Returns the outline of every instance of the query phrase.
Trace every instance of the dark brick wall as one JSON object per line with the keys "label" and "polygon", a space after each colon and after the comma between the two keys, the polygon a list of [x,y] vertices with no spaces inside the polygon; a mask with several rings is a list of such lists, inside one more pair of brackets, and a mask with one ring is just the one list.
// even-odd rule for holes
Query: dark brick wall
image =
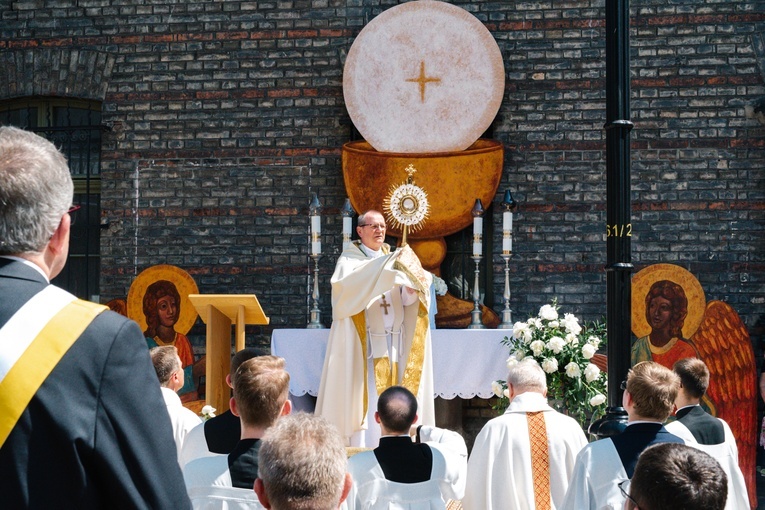
{"label": "dark brick wall", "polygon": [[[307,209],[311,192],[318,192],[325,208],[321,286],[323,320],[329,323],[329,277],[341,244],[339,213],[345,194],[340,168],[340,146],[353,136],[341,89],[343,61],[356,33],[377,14],[397,2],[361,1],[276,1],[96,0],[3,1],[0,13],[0,100],[32,93],[103,98],[103,120],[112,127],[103,144],[103,214],[110,227],[102,235],[102,299],[125,296],[133,276],[150,265],[168,262],[192,272],[203,293],[256,293],[275,327],[303,327],[308,319],[310,278]],[[764,128],[748,111],[763,95],[763,7],[756,1],[703,2],[631,1],[633,238],[632,249],[636,270],[658,261],[681,264],[699,277],[709,299],[725,300],[737,309],[755,336],[762,336],[763,280]],[[592,320],[605,315],[605,92],[604,1],[563,2],[458,2],[485,23],[501,47],[507,72],[506,95],[492,131],[506,146],[505,170],[496,203],[508,187],[520,203],[517,215],[511,280],[514,317],[522,319],[556,296],[565,309]],[[44,62],[77,62],[70,74],[60,75]],[[494,253],[496,296],[502,295],[502,260]],[[251,329],[250,338],[265,342],[272,327]]]}

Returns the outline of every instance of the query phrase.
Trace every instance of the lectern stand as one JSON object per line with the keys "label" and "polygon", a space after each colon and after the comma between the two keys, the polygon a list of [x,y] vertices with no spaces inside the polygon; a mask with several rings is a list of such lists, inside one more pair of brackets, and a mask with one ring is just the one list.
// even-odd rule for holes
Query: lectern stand
{"label": "lectern stand", "polygon": [[234,341],[235,353],[245,347],[245,325],[266,325],[271,321],[264,313],[255,295],[212,295],[190,294],[188,297],[206,325],[206,403],[213,406],[219,414],[229,409],[230,391],[225,380],[230,371],[231,345],[231,326],[236,325]]}

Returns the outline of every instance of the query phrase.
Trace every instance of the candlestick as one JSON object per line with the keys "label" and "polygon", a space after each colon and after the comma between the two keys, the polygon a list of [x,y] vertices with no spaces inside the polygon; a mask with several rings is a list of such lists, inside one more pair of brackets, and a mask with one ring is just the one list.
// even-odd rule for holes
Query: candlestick
{"label": "candlestick", "polygon": [[504,271],[505,275],[504,288],[504,308],[502,312],[502,321],[497,329],[512,329],[513,325],[512,318],[512,312],[510,305],[509,262],[512,255],[513,217],[512,211],[517,205],[513,198],[510,190],[506,190],[502,204],[503,210],[503,246],[501,256],[505,263],[505,267]]}
{"label": "candlestick", "polygon": [[321,257],[321,213],[322,207],[320,202],[315,192],[309,205],[309,211],[311,226],[311,252],[310,257],[314,260],[313,281],[313,289],[311,293],[311,297],[313,305],[310,311],[310,322],[306,327],[312,329],[320,329],[326,327],[320,322],[319,293],[319,260]]}
{"label": "candlestick", "polygon": [[475,263],[474,279],[473,294],[474,308],[471,312],[471,324],[467,327],[470,329],[483,329],[482,316],[482,312],[480,306],[480,282],[479,278],[480,268],[480,262],[482,258],[482,244],[483,218],[484,210],[480,199],[476,199],[475,204],[471,212],[474,218],[473,227],[473,254],[472,258]]}

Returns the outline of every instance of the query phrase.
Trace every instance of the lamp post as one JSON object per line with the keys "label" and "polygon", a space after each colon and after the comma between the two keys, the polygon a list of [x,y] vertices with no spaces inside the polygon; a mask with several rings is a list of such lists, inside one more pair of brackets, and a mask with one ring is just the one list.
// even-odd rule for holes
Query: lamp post
{"label": "lamp post", "polygon": [[306,327],[310,329],[321,329],[325,327],[320,321],[319,296],[319,286],[318,282],[319,274],[319,260],[321,257],[321,216],[322,206],[315,192],[309,206],[309,212],[311,227],[311,252],[310,256],[314,262],[313,290],[311,295],[313,305],[310,311],[310,321]]}
{"label": "lamp post", "polygon": [[512,329],[513,325],[512,318],[512,311],[510,307],[509,263],[512,253],[513,229],[513,211],[517,205],[513,198],[510,189],[505,191],[503,202],[501,203],[503,210],[503,226],[502,251],[501,256],[505,262],[504,277],[504,308],[502,312],[502,322],[499,324],[498,329]]}
{"label": "lamp post", "polygon": [[627,414],[621,405],[622,397],[620,382],[625,380],[631,364],[630,346],[631,332],[631,274],[633,267],[631,259],[630,187],[630,134],[633,124],[630,120],[629,43],[629,0],[607,0],[606,5],[606,121],[607,205],[607,306],[608,408],[604,417],[591,424],[588,431],[599,438],[609,437],[620,433],[626,428]]}
{"label": "lamp post", "polygon": [[473,296],[474,308],[471,314],[471,324],[467,327],[470,329],[483,329],[482,316],[482,312],[480,308],[480,291],[479,282],[480,262],[482,258],[482,244],[483,218],[484,210],[480,199],[476,199],[475,204],[472,210],[473,222],[473,227],[472,258],[475,263]]}

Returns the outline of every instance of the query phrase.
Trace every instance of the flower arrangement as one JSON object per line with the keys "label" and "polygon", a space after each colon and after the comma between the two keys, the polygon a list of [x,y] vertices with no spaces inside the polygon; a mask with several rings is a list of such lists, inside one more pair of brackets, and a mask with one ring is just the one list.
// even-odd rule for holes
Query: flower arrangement
{"label": "flower arrangement", "polygon": [[[560,317],[556,299],[551,304],[542,305],[537,316],[514,324],[512,338],[505,337],[501,343],[509,347],[511,353],[506,363],[509,367],[528,357],[535,359],[547,375],[548,397],[551,406],[577,420],[584,428],[587,423],[605,412],[607,377],[591,360],[600,346],[605,344],[605,323],[595,322],[582,327],[574,314],[567,313]],[[509,404],[506,381],[494,381],[492,390],[500,399],[494,408],[503,411]]]}

